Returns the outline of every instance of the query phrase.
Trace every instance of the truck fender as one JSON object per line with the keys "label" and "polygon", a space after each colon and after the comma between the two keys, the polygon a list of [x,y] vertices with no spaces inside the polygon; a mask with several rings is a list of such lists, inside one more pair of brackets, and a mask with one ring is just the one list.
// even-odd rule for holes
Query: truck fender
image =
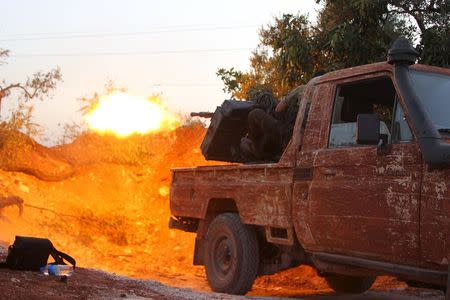
{"label": "truck fender", "polygon": [[204,250],[205,238],[209,225],[214,218],[218,215],[222,213],[229,212],[238,212],[238,210],[234,199],[228,198],[213,198],[208,200],[207,207],[204,214],[204,218],[199,220],[196,239],[195,240],[193,263],[195,265],[204,265]]}

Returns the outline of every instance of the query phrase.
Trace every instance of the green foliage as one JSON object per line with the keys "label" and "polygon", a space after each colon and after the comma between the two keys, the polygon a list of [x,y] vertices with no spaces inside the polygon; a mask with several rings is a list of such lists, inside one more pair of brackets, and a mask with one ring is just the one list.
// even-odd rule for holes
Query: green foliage
{"label": "green foliage", "polygon": [[381,61],[386,60],[387,50],[392,42],[400,35],[409,36],[409,31],[398,28],[399,22],[388,14],[386,1],[366,1],[362,0],[358,1],[329,0],[324,2],[324,6],[320,13],[317,27],[315,33],[318,42],[315,46],[320,47],[321,61],[323,69],[332,70]]}
{"label": "green foliage", "polygon": [[450,10],[450,1],[446,0],[423,0],[419,1],[415,0],[386,0],[390,8],[390,13],[403,16],[414,20],[418,28],[422,34],[429,28],[435,26],[443,26],[448,27],[450,18],[449,14]]}
{"label": "green foliage", "polygon": [[[296,16],[290,14],[286,14],[281,18],[275,18],[275,24],[262,29],[260,33],[261,44],[271,49],[273,54],[272,60],[276,65],[276,69],[284,75],[280,78],[286,86],[299,81],[298,74],[303,81],[307,76],[312,74],[314,67],[312,62],[309,56],[312,51],[312,40],[311,27],[306,16],[302,15]],[[264,53],[267,57],[267,52]]]}
{"label": "green foliage", "polygon": [[224,84],[224,91],[239,99],[251,99],[254,94],[263,91],[272,92],[276,97],[280,97],[296,86],[307,82],[317,70],[329,71],[386,60],[387,51],[394,40],[401,35],[416,42],[420,55],[419,62],[436,66],[450,67],[450,0],[427,0],[423,1],[411,0],[315,0],[323,6],[314,25],[308,20],[307,16],[287,14],[275,18],[273,22],[260,30],[260,43],[250,57],[250,69],[246,73],[235,69],[219,69],[217,74]]}
{"label": "green foliage", "polygon": [[233,97],[240,99],[250,99],[262,92],[271,92],[277,96],[281,96],[299,83],[304,83],[309,79],[314,70],[313,62],[308,55],[312,52],[311,43],[311,26],[308,21],[306,16],[298,16],[287,14],[279,18],[275,18],[274,24],[270,24],[266,27],[261,28],[260,33],[260,43],[250,59],[251,70],[245,73],[234,69],[219,69],[217,75],[221,78],[225,85],[224,91],[231,93]]}
{"label": "green foliage", "polygon": [[415,28],[418,40],[418,49],[420,53],[420,57],[419,62],[421,63],[445,67],[450,67],[450,1],[446,0],[425,0],[421,1],[413,0],[389,0],[390,13],[404,20],[405,24],[411,28]]}
{"label": "green foliage", "polygon": [[70,122],[72,123],[58,124],[62,128],[63,132],[59,139],[58,138],[57,144],[61,145],[70,143],[83,133],[86,130],[84,125],[76,122]]}
{"label": "green foliage", "polygon": [[243,72],[237,71],[233,68],[229,69],[229,70],[222,68],[220,68],[216,73],[217,76],[224,82],[225,86],[222,91],[232,94],[241,88],[240,81]]}
{"label": "green foliage", "polygon": [[[8,130],[20,130],[33,137],[37,136],[41,133],[41,129],[37,124],[32,121],[34,109],[34,104],[30,101],[33,99],[37,99],[42,100],[49,95],[56,87],[58,82],[62,81],[62,75],[59,68],[54,69],[47,72],[37,71],[24,82],[11,83],[6,80],[1,80],[0,85],[0,109],[3,101],[12,98],[16,98],[17,105],[15,110],[11,112],[9,119],[0,123],[0,128]],[[5,61],[9,54],[9,50],[0,49],[0,65],[6,63]]]}
{"label": "green foliage", "polygon": [[439,66],[450,67],[450,26],[444,27],[434,26],[429,28],[423,33],[421,42],[420,46],[421,56],[420,62],[424,64],[435,65]]}
{"label": "green foliage", "polygon": [[21,89],[24,97],[28,100],[35,98],[42,99],[48,95],[51,91],[55,89],[58,82],[62,80],[62,75],[59,67],[45,73],[40,71],[35,73],[30,77],[26,80],[25,84],[17,84],[17,88]]}
{"label": "green foliage", "polygon": [[42,132],[42,127],[32,121],[33,114],[34,110],[34,105],[31,104],[22,99],[20,99],[17,104],[17,108],[12,112],[8,121],[2,122],[0,124],[0,128],[3,130],[14,131],[19,130],[23,132],[27,135],[31,137],[36,137],[41,136]]}
{"label": "green foliage", "polygon": [[9,55],[9,53],[10,51],[6,49],[0,49],[0,65],[7,63],[4,61]]}

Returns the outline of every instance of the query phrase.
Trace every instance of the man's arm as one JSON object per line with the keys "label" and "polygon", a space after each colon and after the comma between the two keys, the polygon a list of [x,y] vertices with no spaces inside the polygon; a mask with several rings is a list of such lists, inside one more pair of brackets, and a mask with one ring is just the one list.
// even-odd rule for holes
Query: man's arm
{"label": "man's arm", "polygon": [[298,104],[299,99],[302,95],[305,88],[305,85],[301,85],[289,92],[277,105],[275,109],[275,112],[279,113],[285,111],[286,109],[290,104],[290,102]]}
{"label": "man's arm", "polygon": [[284,109],[285,111],[288,105],[287,97],[284,97],[277,105],[275,109],[275,112],[279,113],[284,111]]}

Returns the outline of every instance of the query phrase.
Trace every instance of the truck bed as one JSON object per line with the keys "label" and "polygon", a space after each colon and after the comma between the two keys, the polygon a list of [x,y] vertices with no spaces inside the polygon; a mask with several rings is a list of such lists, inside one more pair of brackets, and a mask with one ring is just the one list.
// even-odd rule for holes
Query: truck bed
{"label": "truck bed", "polygon": [[243,223],[250,224],[285,228],[292,227],[292,223],[290,215],[290,203],[292,188],[293,168],[276,163],[274,164],[234,165],[214,166],[204,166],[192,168],[180,168],[172,169],[173,174],[171,188],[170,202],[172,215],[179,217],[187,217],[199,219],[205,218],[209,205],[223,201],[234,202]]}

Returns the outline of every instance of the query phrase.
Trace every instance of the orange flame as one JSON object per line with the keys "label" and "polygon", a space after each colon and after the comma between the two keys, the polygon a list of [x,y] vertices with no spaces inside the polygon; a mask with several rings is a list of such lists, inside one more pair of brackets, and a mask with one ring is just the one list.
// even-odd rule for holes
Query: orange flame
{"label": "orange flame", "polygon": [[100,97],[98,104],[85,116],[85,118],[89,128],[97,132],[102,133],[110,132],[119,137],[126,137],[133,134],[147,134],[162,131],[169,131],[175,129],[180,123],[178,118],[167,110],[161,103],[160,99],[156,97],[149,98],[134,96],[121,92],[117,91],[108,95]]}

